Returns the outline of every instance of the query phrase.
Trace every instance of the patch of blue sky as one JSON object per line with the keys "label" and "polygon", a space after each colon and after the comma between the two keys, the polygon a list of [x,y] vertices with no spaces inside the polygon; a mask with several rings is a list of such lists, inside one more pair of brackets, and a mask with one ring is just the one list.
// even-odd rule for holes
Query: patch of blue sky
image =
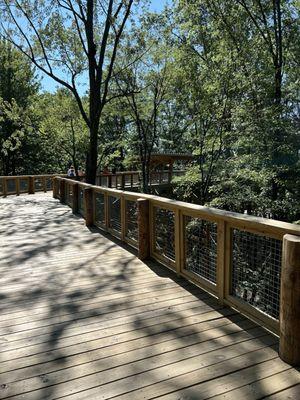
{"label": "patch of blue sky", "polygon": [[[55,92],[60,86],[58,83],[48,76],[38,71],[37,72],[41,82],[41,90],[44,92]],[[88,79],[88,72],[80,74],[82,75],[77,79],[77,83],[78,91],[80,95],[84,95],[88,89],[87,85]],[[164,0],[151,0],[149,5],[149,9],[154,12],[159,12],[163,10],[164,6],[171,2],[170,1]],[[67,77],[65,73],[59,70],[56,70],[56,75],[60,78],[65,80]]]}

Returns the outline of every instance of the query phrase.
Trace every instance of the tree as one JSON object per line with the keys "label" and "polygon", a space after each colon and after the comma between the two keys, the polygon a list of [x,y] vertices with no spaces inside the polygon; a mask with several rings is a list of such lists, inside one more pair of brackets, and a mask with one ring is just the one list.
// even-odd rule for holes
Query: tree
{"label": "tree", "polygon": [[5,175],[15,174],[20,171],[21,165],[20,157],[22,157],[22,147],[26,141],[29,131],[25,123],[26,115],[31,104],[34,96],[38,89],[38,83],[36,79],[34,71],[26,58],[18,51],[13,48],[9,42],[2,40],[0,42],[0,141],[1,163],[0,170]]}
{"label": "tree", "polygon": [[[34,0],[0,0],[3,17],[1,24],[2,31],[6,38],[20,50],[38,69],[71,92],[77,103],[83,119],[89,130],[89,143],[86,164],[87,174],[86,178],[88,183],[95,183],[97,166],[99,124],[103,110],[106,104],[119,95],[117,92],[109,96],[110,82],[118,72],[114,70],[117,53],[124,30],[132,8],[133,0],[119,1],[95,1],[91,0],[83,1],[60,0],[52,2],[48,1]],[[85,108],[79,91],[80,79],[86,79],[88,83],[87,108]]]}
{"label": "tree", "polygon": [[64,89],[60,89],[54,94],[45,94],[40,96],[36,106],[36,111],[39,115],[39,131],[52,145],[61,160],[65,172],[67,164],[71,162],[74,166],[76,173],[84,160],[87,148],[88,130],[78,110],[77,103],[69,92]]}

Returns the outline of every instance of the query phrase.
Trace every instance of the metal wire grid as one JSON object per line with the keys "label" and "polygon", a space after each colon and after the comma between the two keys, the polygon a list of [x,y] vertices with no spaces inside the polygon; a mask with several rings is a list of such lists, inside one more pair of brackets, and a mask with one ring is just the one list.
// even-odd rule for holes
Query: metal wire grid
{"label": "metal wire grid", "polygon": [[184,225],[185,229],[184,233],[185,247],[185,269],[192,272],[209,281],[216,284],[217,256],[217,225],[216,223],[188,216],[184,216]]}
{"label": "metal wire grid", "polygon": [[162,181],[163,183],[167,183],[169,179],[169,173],[167,172],[163,172],[162,175]]}
{"label": "metal wire grid", "polygon": [[41,178],[34,178],[34,185],[35,191],[42,191],[43,189],[43,182]]}
{"label": "metal wire grid", "polygon": [[131,185],[131,175],[125,175],[125,185],[126,187],[130,187]]}
{"label": "metal wire grid", "polygon": [[137,202],[132,200],[126,200],[125,202],[126,222],[126,237],[132,240],[137,242],[138,240],[138,211]]}
{"label": "metal wire grid", "polygon": [[112,176],[111,177],[111,186],[113,187],[117,187],[117,177],[118,176],[114,175]]}
{"label": "metal wire grid", "polygon": [[280,297],[280,282],[282,254],[282,241],[280,240],[243,231],[237,229],[233,229],[232,234],[232,274],[231,278],[232,295],[236,296],[254,307],[264,312],[275,319],[279,319]]}
{"label": "metal wire grid", "polygon": [[117,197],[111,196],[108,197],[109,213],[109,227],[119,233],[121,233],[121,199]]}
{"label": "metal wire grid", "polygon": [[7,193],[15,193],[16,191],[16,179],[7,179],[6,181]]}
{"label": "metal wire grid", "polygon": [[156,184],[160,183],[160,173],[158,172],[152,172],[150,175],[150,181],[152,184]]}
{"label": "metal wire grid", "polygon": [[66,188],[67,190],[66,189],[67,195],[67,204],[72,207],[73,201],[73,194],[72,185],[67,184]]}
{"label": "metal wire grid", "polygon": [[19,180],[20,193],[21,192],[27,192],[29,188],[29,182],[28,178],[23,178]]}
{"label": "metal wire grid", "polygon": [[83,217],[84,215],[84,192],[82,188],[80,186],[78,189],[78,209],[79,215],[80,213]]}
{"label": "metal wire grid", "polygon": [[95,195],[94,199],[95,199],[94,203],[95,209],[95,222],[96,224],[105,225],[105,198],[103,193],[100,193],[96,192]]}
{"label": "metal wire grid", "polygon": [[159,254],[168,258],[175,261],[175,213],[169,210],[160,208],[158,207],[154,207],[154,243],[155,251]]}
{"label": "metal wire grid", "polygon": [[51,190],[52,188],[52,183],[53,185],[52,178],[46,178],[46,188],[47,190]]}

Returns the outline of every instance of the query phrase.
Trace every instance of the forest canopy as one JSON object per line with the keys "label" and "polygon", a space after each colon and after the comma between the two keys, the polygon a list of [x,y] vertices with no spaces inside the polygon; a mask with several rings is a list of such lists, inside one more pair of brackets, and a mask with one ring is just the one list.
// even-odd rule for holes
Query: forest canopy
{"label": "forest canopy", "polygon": [[[173,0],[160,12],[152,12],[146,2],[134,1],[82,2],[72,1],[52,2],[0,0],[1,13],[0,72],[0,175],[65,172],[70,163],[86,168],[89,182],[93,182],[96,173],[106,166],[120,169],[137,168],[142,170],[143,190],[147,191],[151,153],[192,153],[195,160],[187,165],[185,175],[173,179],[172,197],[190,202],[294,222],[300,219],[300,142],[299,71],[300,49],[299,1],[283,0]],[[57,89],[47,93],[42,87],[41,72],[56,81]],[[139,166],[131,161],[137,158],[141,161]]]}

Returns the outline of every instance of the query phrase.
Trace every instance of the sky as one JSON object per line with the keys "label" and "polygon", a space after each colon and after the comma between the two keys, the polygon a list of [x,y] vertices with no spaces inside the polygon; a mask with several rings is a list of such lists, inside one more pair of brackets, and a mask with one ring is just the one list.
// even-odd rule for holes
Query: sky
{"label": "sky", "polygon": [[[42,74],[38,74],[41,80],[41,87],[42,91],[53,92],[57,91],[55,90],[60,86],[55,81],[46,75]],[[167,4],[167,0],[151,0],[150,9],[151,10],[157,12],[161,11],[166,4]],[[80,86],[79,88],[79,92],[84,91],[84,89],[80,90]]]}

